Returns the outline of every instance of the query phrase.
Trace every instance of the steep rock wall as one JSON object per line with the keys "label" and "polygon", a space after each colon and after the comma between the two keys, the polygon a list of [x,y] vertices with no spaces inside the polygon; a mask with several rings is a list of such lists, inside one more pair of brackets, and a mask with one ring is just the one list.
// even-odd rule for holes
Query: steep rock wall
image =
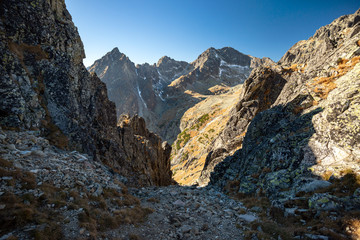
{"label": "steep rock wall", "polygon": [[[225,187],[227,191],[245,194],[264,193],[273,198],[284,198],[293,197],[302,190],[305,185],[319,179],[339,178],[350,172],[360,174],[359,156],[360,124],[359,120],[360,54],[359,34],[360,10],[354,14],[341,17],[330,24],[319,29],[314,36],[308,40],[297,43],[288,51],[280,61],[281,69],[277,72],[287,81],[271,108],[256,115],[249,126],[241,149],[215,167],[215,171],[211,176],[211,183],[222,188]],[[263,81],[272,81],[267,78]]]}
{"label": "steep rock wall", "polygon": [[[126,157],[126,150],[121,145],[121,131],[117,129],[115,105],[108,100],[106,86],[96,75],[90,75],[83,64],[84,50],[80,37],[63,0],[57,0],[13,1],[0,1],[1,20],[0,25],[0,56],[1,60],[0,71],[1,85],[0,98],[0,123],[2,127],[23,130],[38,130],[53,144],[59,147],[67,149],[74,149],[84,152],[109,165],[129,178],[129,182],[147,185],[152,184],[152,181],[144,181],[134,172]],[[166,174],[166,180],[171,171],[166,163],[162,166]]]}

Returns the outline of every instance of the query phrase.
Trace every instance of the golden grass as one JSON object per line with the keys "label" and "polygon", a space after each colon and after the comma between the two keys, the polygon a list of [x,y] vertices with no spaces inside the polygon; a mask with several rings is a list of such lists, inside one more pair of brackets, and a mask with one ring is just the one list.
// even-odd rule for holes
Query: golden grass
{"label": "golden grass", "polygon": [[286,67],[282,69],[282,73],[289,75],[290,75],[294,72],[301,71],[299,72],[304,73],[305,69],[307,66],[307,64],[293,64],[289,67]]}
{"label": "golden grass", "polygon": [[[103,231],[117,227],[121,224],[143,222],[148,214],[154,211],[151,209],[141,207],[139,199],[129,194],[127,188],[123,184],[119,184],[122,188],[122,192],[112,189],[104,188],[103,195],[96,197],[87,192],[86,188],[78,189],[60,189],[49,183],[44,183],[38,187],[36,183],[36,177],[31,173],[13,167],[11,162],[0,158],[0,178],[5,176],[14,178],[9,180],[9,184],[19,186],[24,189],[39,189],[44,193],[39,197],[35,197],[32,193],[20,194],[9,191],[0,196],[0,205],[5,205],[5,208],[0,211],[0,232],[5,233],[21,228],[29,224],[41,225],[44,224],[44,228],[40,230],[38,229],[33,232],[33,239],[63,239],[61,226],[57,222],[64,222],[62,215],[57,213],[59,208],[66,206],[70,209],[84,209],[84,211],[78,215],[79,225],[86,228],[90,233],[92,237],[96,238],[99,231]],[[119,210],[114,213],[109,212],[109,204]],[[69,203],[69,197],[74,199]],[[79,191],[85,192],[80,196]]]}
{"label": "golden grass", "polygon": [[353,239],[360,239],[360,220],[358,219],[349,219],[351,220],[347,220],[347,228],[348,233],[352,238]]}
{"label": "golden grass", "polygon": [[334,72],[331,76],[327,77],[318,77],[314,78],[311,82],[306,85],[311,88],[312,88],[313,91],[319,96],[323,99],[326,99],[329,93],[336,88],[336,86],[335,81],[339,78],[343,76],[348,72],[353,69],[353,68],[356,64],[360,62],[360,56],[355,56],[357,57],[353,57],[351,60],[345,59],[341,59],[341,58],[337,60],[338,65]]}

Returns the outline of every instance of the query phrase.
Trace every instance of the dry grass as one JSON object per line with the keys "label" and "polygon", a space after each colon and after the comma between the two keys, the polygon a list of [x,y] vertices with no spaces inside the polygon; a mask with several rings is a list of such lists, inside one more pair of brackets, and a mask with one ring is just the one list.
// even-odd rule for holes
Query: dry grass
{"label": "dry grass", "polygon": [[319,96],[323,99],[326,99],[328,95],[332,90],[336,88],[336,86],[335,81],[339,78],[344,75],[352,69],[356,64],[360,62],[360,56],[356,56],[351,59],[351,60],[339,58],[337,61],[338,66],[337,67],[332,75],[328,77],[318,77],[314,78],[311,82],[306,85],[311,88],[312,88],[313,91]]}
{"label": "dry grass", "polygon": [[[78,205],[74,208],[83,208],[84,212],[80,213],[78,217],[80,224],[80,226],[86,228],[90,232],[92,236],[97,236],[99,232],[117,228],[122,224],[131,224],[142,222],[146,219],[147,215],[153,212],[152,209],[141,207],[139,199],[129,194],[127,189],[124,185],[121,193],[114,189],[104,189],[103,196],[93,197],[94,196],[88,197],[92,204],[91,205],[87,199],[78,198],[76,194],[72,194],[75,199],[74,203]],[[109,202],[119,210],[112,212],[107,211]]]}
{"label": "dry grass", "polygon": [[353,238],[351,239],[360,239],[360,220],[358,219],[350,219],[346,221],[347,229],[348,234]]}
{"label": "dry grass", "polygon": [[20,61],[23,62],[25,53],[26,54],[32,54],[35,58],[37,60],[48,59],[49,57],[48,53],[43,50],[42,49],[40,45],[35,45],[37,46],[21,43],[23,44],[18,44],[14,42],[9,41],[8,43],[10,51],[11,51],[16,54]]}
{"label": "dry grass", "polygon": [[282,69],[282,73],[287,74],[285,75],[290,75],[294,72],[301,71],[299,72],[304,73],[305,69],[307,65],[308,64],[300,64],[302,65],[296,64],[294,64],[289,67],[284,68]]}
{"label": "dry grass", "polygon": [[[36,198],[32,193],[20,194],[16,194],[10,191],[0,196],[0,205],[5,205],[5,208],[0,211],[0,233],[7,233],[30,224],[46,226],[41,230],[38,229],[32,232],[34,239],[63,239],[61,223],[65,222],[61,214],[59,214],[59,208],[66,206],[70,209],[85,209],[78,216],[80,226],[86,228],[94,239],[98,236],[98,232],[118,227],[122,224],[143,222],[146,218],[148,214],[153,213],[152,209],[141,207],[139,199],[129,194],[126,187],[122,184],[122,192],[112,189],[104,188],[103,195],[96,197],[92,196],[85,188],[75,189],[61,189],[57,188],[51,184],[45,183],[38,187],[36,183],[36,177],[31,173],[13,167],[10,162],[0,158],[0,177],[12,177],[8,184],[25,189],[40,189],[44,194]],[[113,213],[108,210],[111,203],[112,208],[119,209]],[[79,191],[83,192],[80,196]],[[72,198],[71,202],[68,201]]]}
{"label": "dry grass", "polygon": [[0,167],[5,168],[9,168],[13,166],[12,162],[10,162],[0,157]]}
{"label": "dry grass", "polygon": [[62,239],[62,235],[61,228],[57,223],[62,221],[62,217],[51,209],[47,209],[44,206],[47,200],[43,198],[36,198],[31,194],[25,194],[21,196],[16,195],[11,192],[6,192],[0,199],[0,204],[3,204],[7,207],[0,212],[0,230],[5,233],[22,227],[28,224],[45,224],[45,227],[42,231],[38,230],[34,232],[35,239]]}
{"label": "dry grass", "polygon": [[36,178],[33,173],[23,171],[19,169],[15,168],[10,168],[12,165],[12,163],[6,160],[2,159],[0,161],[0,177],[12,177],[12,179],[8,180],[8,185],[11,186],[15,186],[16,183],[21,184],[22,188],[25,189],[34,189],[36,186]]}
{"label": "dry grass", "polygon": [[150,198],[146,200],[149,202],[158,203],[161,201],[159,199],[155,198]]}

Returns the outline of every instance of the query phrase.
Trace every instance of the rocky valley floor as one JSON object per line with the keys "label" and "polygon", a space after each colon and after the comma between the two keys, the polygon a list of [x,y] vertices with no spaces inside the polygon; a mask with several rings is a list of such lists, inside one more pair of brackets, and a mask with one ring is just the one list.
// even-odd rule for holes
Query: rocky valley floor
{"label": "rocky valley floor", "polygon": [[[348,219],[348,226],[343,219],[347,213],[342,210],[316,211],[310,209],[306,196],[295,198],[285,204],[283,209],[275,208],[276,204],[263,197],[254,197],[232,198],[211,187],[200,188],[195,186],[185,187],[180,186],[129,188],[125,186],[127,180],[104,165],[93,161],[89,156],[73,151],[64,151],[50,145],[46,139],[39,137],[37,131],[29,132],[0,131],[0,239],[162,239],[349,239],[358,237],[357,221]],[[319,203],[325,210],[332,201],[324,202],[324,198],[319,198]]]}
{"label": "rocky valley floor", "polygon": [[111,239],[243,239],[242,226],[244,222],[256,220],[256,216],[252,214],[241,214],[245,209],[241,202],[233,200],[223,194],[213,189],[173,186],[164,187],[128,188],[124,185],[126,179],[115,173],[105,166],[92,160],[89,156],[81,154],[75,151],[69,152],[58,149],[50,145],[46,139],[39,137],[37,132],[25,132],[1,131],[0,136],[0,182],[0,204],[1,226],[0,239],[85,239],[90,238]]}

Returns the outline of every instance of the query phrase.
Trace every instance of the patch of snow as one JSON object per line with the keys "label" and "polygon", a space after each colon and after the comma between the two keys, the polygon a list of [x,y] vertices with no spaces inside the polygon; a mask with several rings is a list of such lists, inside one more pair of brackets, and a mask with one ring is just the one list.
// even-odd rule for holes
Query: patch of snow
{"label": "patch of snow", "polygon": [[219,68],[219,77],[221,77],[223,70],[222,68]]}
{"label": "patch of snow", "polygon": [[221,117],[219,116],[216,117],[210,121],[210,122],[205,125],[199,133],[200,134],[211,124],[215,121],[219,119]]}
{"label": "patch of snow", "polygon": [[228,65],[226,61],[225,63],[225,61],[221,59],[220,66],[227,66]]}
{"label": "patch of snow", "polygon": [[159,95],[158,95],[163,102],[165,102],[165,99],[162,97],[163,91],[161,90]]}
{"label": "patch of snow", "polygon": [[137,83],[137,88],[138,94],[145,107],[148,108],[146,103],[142,97],[141,92],[140,88],[139,90],[139,86]]}

